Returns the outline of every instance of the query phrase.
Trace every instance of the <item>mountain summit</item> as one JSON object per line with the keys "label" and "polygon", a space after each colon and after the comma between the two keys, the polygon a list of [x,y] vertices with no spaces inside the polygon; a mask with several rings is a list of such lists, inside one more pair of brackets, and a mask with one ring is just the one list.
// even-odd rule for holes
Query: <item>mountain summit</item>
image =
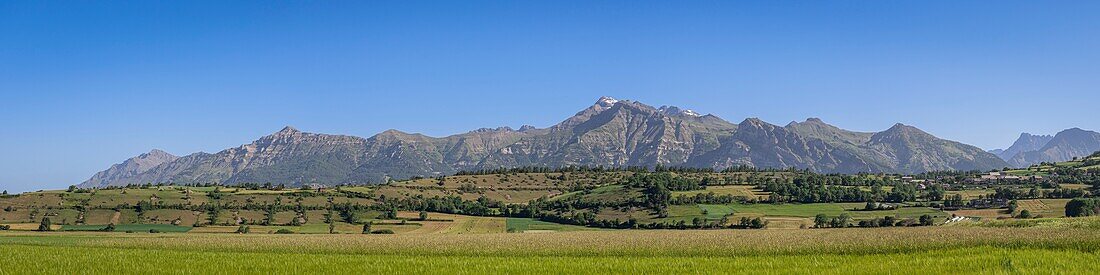
{"label": "mountain summit", "polygon": [[1062,131],[1053,136],[1036,136],[1025,133],[1008,149],[1000,155],[1014,167],[1025,167],[1042,162],[1058,162],[1071,160],[1075,157],[1084,157],[1100,150],[1100,133],[1076,128],[1070,128]]}
{"label": "mountain summit", "polygon": [[1049,135],[1034,135],[1027,133],[1022,133],[1019,137],[1009,148],[997,152],[998,156],[1007,161],[1019,153],[1031,151],[1039,150],[1053,139],[1053,136]]}
{"label": "mountain summit", "polygon": [[135,177],[159,165],[177,160],[179,157],[157,149],[154,149],[149,152],[126,160],[121,163],[113,165],[106,170],[97,173],[86,181],[80,184],[82,186],[108,186],[118,182],[123,182]]}
{"label": "mountain summit", "polygon": [[986,170],[1008,166],[1001,158],[972,146],[941,139],[911,126],[898,124],[882,132],[874,133],[847,131],[814,118],[780,127],[754,117],[734,124],[712,115],[704,115],[674,106],[653,107],[636,101],[602,97],[591,106],[549,128],[521,127],[518,131],[508,127],[486,128],[440,138],[389,130],[368,138],[302,132],[290,126],[253,142],[212,154],[200,153],[177,157],[156,151],[133,158],[97,174],[80,186],[85,188],[150,183],[223,183],[268,182],[292,185],[319,184],[327,185],[381,183],[391,179],[446,175],[465,170],[526,166],[558,167],[567,165],[616,167],[627,166],[680,166],[722,168],[740,165],[779,168],[791,167],[829,173],[883,172],[894,173],[915,173],[937,170]]}

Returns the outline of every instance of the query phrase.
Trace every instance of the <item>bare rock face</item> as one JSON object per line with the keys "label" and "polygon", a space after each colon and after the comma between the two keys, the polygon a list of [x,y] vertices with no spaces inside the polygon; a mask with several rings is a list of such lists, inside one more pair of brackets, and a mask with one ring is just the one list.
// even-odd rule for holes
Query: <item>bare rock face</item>
{"label": "bare rock face", "polygon": [[1010,162],[1012,164],[1011,159],[1018,154],[1024,152],[1035,151],[1041,149],[1054,138],[1053,136],[1047,135],[1034,135],[1027,133],[1022,133],[1018,139],[1008,148],[1000,151],[996,154],[1003,159]]}
{"label": "bare rock face", "polygon": [[894,164],[892,171],[898,171],[908,173],[918,173],[928,171],[957,170],[988,170],[1006,167],[1006,163],[994,155],[974,146],[948,140],[940,139],[917,128],[899,123],[887,130],[873,135],[867,145],[876,152],[880,152],[886,156],[886,160]]}
{"label": "bare rock face", "polygon": [[543,166],[556,167],[570,165],[605,166],[610,167],[629,166],[684,165],[693,157],[718,147],[718,137],[731,135],[737,126],[713,116],[698,116],[676,112],[666,112],[641,103],[625,100],[617,100],[605,97],[596,102],[593,106],[579,112],[574,116],[550,128],[547,134],[525,137],[490,154],[482,163],[483,167]]}
{"label": "bare rock face", "polygon": [[1042,162],[1059,162],[1072,160],[1075,157],[1084,157],[1100,150],[1100,133],[1085,130],[1077,128],[1071,128],[1058,133],[1036,149],[1017,153],[1007,160],[1014,167],[1025,167]]}
{"label": "bare rock face", "polygon": [[458,171],[523,166],[559,167],[567,165],[590,166],[685,166],[722,168],[738,165],[781,168],[793,167],[821,172],[917,172],[953,169],[990,169],[1004,167],[1006,163],[992,154],[968,145],[940,139],[910,126],[899,125],[881,133],[864,133],[847,131],[814,119],[781,127],[754,118],[735,125],[718,117],[672,106],[657,108],[637,102],[604,97],[591,106],[548,128],[525,126],[517,130],[507,127],[487,128],[440,138],[389,130],[369,138],[307,133],[288,127],[248,144],[214,153],[197,153],[181,157],[151,152],[114,166],[84,183],[83,188],[150,183],[270,183],[298,186],[381,183],[391,179],[452,174]]}
{"label": "bare rock face", "polygon": [[113,165],[106,170],[97,173],[87,180],[79,185],[81,187],[92,187],[105,186],[115,182],[122,181],[126,179],[134,177],[151,169],[161,164],[173,161],[180,158],[176,156],[160,150],[154,149],[154,150],[126,160],[121,163]]}

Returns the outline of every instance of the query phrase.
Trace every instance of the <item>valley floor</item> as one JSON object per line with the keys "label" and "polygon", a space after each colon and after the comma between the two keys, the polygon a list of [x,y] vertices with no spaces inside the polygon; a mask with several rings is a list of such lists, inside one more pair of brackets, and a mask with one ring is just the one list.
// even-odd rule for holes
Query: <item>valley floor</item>
{"label": "valley floor", "polygon": [[162,274],[201,273],[262,274],[437,273],[526,273],[549,274],[576,273],[594,274],[655,273],[823,273],[865,274],[916,273],[1060,273],[1083,274],[1100,269],[1100,231],[1088,228],[1041,227],[1027,228],[947,226],[939,227],[854,229],[665,231],[661,230],[587,231],[539,233],[434,234],[365,235],[341,234],[244,235],[226,234],[51,232],[0,232],[0,259],[5,259],[0,274]]}

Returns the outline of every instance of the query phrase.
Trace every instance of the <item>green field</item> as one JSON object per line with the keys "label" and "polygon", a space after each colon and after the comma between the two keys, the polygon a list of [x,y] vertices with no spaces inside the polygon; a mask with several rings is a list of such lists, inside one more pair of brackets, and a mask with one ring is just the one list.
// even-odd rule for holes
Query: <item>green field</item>
{"label": "green field", "polygon": [[[177,226],[164,224],[118,224],[115,229],[116,232],[126,232],[130,231],[135,232],[148,232],[155,229],[160,232],[176,232],[180,233],[192,230],[192,227]],[[107,225],[64,225],[60,230],[67,231],[99,231],[105,228]]]}
{"label": "green field", "polygon": [[762,273],[868,274],[917,273],[1049,273],[1088,274],[1100,268],[1100,230],[1074,228],[953,227],[781,230],[714,230],[692,231],[653,230],[551,232],[540,234],[506,234],[340,235],[250,235],[222,234],[133,234],[78,232],[0,232],[0,257],[6,260],[1,274],[71,274],[74,270],[95,274],[172,273],[292,274],[309,273],[383,273],[528,274]]}
{"label": "green field", "polygon": [[547,222],[526,218],[507,218],[506,227],[508,232],[544,231],[568,231],[593,230],[593,229],[580,226],[559,224]]}

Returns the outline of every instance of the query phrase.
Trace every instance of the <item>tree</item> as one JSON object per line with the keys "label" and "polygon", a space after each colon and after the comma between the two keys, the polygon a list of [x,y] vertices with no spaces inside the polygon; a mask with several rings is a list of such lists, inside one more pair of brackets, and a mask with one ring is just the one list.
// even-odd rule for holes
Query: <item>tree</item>
{"label": "tree", "polygon": [[864,210],[866,211],[870,211],[877,210],[878,208],[878,203],[877,203],[872,200],[873,201],[868,201],[865,205]]}
{"label": "tree", "polygon": [[428,220],[428,212],[424,210],[421,210],[419,214],[419,220],[424,221]]}
{"label": "tree", "polygon": [[1007,210],[1009,214],[1015,213],[1018,207],[1018,204],[1016,200],[1011,200],[1008,205],[1008,210]]}
{"label": "tree", "polygon": [[330,204],[328,208],[326,213],[324,215],[324,222],[330,224],[334,222],[334,217],[333,206]]}
{"label": "tree", "polygon": [[372,223],[374,223],[371,221],[369,221],[363,224],[362,234],[371,234]]}
{"label": "tree", "polygon": [[960,207],[964,206],[963,198],[961,194],[957,194],[949,196],[948,196],[947,200],[944,202],[944,206],[949,207]]}
{"label": "tree", "polygon": [[767,226],[767,222],[763,220],[759,217],[755,218],[751,221],[751,226],[752,228],[761,229],[765,228]]}
{"label": "tree", "polygon": [[78,188],[74,185],[70,185],[67,190],[67,192],[72,193],[76,191],[77,189]]}
{"label": "tree", "polygon": [[275,205],[271,205],[266,209],[265,218],[263,222],[264,225],[269,226],[273,224],[275,217],[277,211],[276,210]]}
{"label": "tree", "polygon": [[0,195],[7,196],[9,194],[7,190],[4,190]]}
{"label": "tree", "polygon": [[1097,213],[1100,213],[1100,200],[1094,199],[1073,199],[1066,204],[1065,213],[1066,217],[1080,217],[1097,215]]}
{"label": "tree", "polygon": [[241,234],[248,234],[250,231],[250,227],[242,225],[237,229],[236,233]]}
{"label": "tree", "polygon": [[925,226],[929,226],[934,225],[934,220],[932,216],[927,214],[925,214],[919,217],[919,221],[920,225]]}
{"label": "tree", "polygon": [[116,227],[114,223],[109,223],[106,227],[102,229],[105,232],[114,232],[116,229]]}
{"label": "tree", "polygon": [[48,217],[44,217],[41,221],[41,222],[37,230],[38,231],[43,232],[52,231],[52,227],[51,229],[52,224],[49,218]]}
{"label": "tree", "polygon": [[946,190],[942,185],[933,183],[928,189],[926,195],[926,199],[930,201],[938,201],[943,200],[946,194]]}
{"label": "tree", "polygon": [[209,224],[213,225],[218,223],[219,218],[221,214],[222,209],[219,205],[215,204],[208,209],[208,218]]}
{"label": "tree", "polygon": [[648,187],[645,191],[646,201],[649,207],[656,209],[662,209],[667,207],[671,198],[672,194],[670,190],[661,184],[653,184]]}
{"label": "tree", "polygon": [[851,217],[848,213],[844,213],[839,216],[833,219],[831,223],[832,228],[833,227],[840,228],[846,227],[850,224]]}
{"label": "tree", "polygon": [[1037,187],[1033,187],[1029,192],[1028,196],[1031,198],[1038,198],[1042,197],[1042,191]]}
{"label": "tree", "polygon": [[814,227],[817,228],[823,228],[827,226],[829,222],[829,221],[828,217],[824,214],[818,214],[815,216],[814,223]]}
{"label": "tree", "polygon": [[917,190],[915,186],[910,184],[898,184],[891,190],[887,196],[887,200],[891,202],[899,202],[911,201],[915,200],[917,194]]}
{"label": "tree", "polygon": [[386,212],[385,213],[385,219],[397,219],[398,217],[397,212],[398,212],[396,207],[392,207]]}

